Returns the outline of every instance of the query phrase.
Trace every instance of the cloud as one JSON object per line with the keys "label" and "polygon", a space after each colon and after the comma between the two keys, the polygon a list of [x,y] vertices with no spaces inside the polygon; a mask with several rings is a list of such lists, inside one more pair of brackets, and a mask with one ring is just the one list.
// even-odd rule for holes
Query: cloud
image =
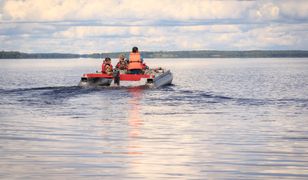
{"label": "cloud", "polygon": [[99,37],[116,36],[127,35],[128,31],[127,32],[127,28],[111,27],[106,27],[81,26],[77,27],[71,27],[68,29],[64,31],[60,32],[56,32],[54,35],[54,37],[61,38],[80,38]]}
{"label": "cloud", "polygon": [[279,8],[281,12],[282,17],[290,19],[306,19],[307,21],[308,15],[308,4],[306,0],[299,0],[295,1],[281,1],[283,2],[277,1],[277,5]]}
{"label": "cloud", "polygon": [[[68,0],[64,1],[60,0],[47,0],[43,1],[39,0],[29,0],[25,1],[6,1],[4,4],[4,9],[6,20],[33,21],[49,21],[90,19],[94,20],[117,19],[166,19],[171,20],[207,19],[232,18],[237,18],[241,16],[247,6],[250,6],[254,3],[250,2],[224,1],[183,0],[176,1],[172,0],[164,0],[159,2],[155,0],[148,0],[141,2],[138,0],[93,0],[89,1],[81,0],[80,1],[74,0]],[[238,8],[239,4],[243,8]]]}
{"label": "cloud", "polygon": [[68,0],[64,1],[60,0],[37,0],[17,1],[11,0],[9,1],[4,1],[2,5],[4,19],[10,21],[65,21],[88,20],[93,20],[106,21],[111,19],[117,21],[128,20],[172,20],[176,21],[199,20],[208,20],[227,19],[231,20],[238,19],[245,19],[248,21],[281,19],[286,17],[291,19],[308,18],[308,3],[304,0],[292,1],[288,0],[258,1],[217,1],[195,0],[164,0],[160,1],[152,0],[146,0],[141,2],[138,0],[93,0],[89,1],[83,0]]}
{"label": "cloud", "polygon": [[307,24],[296,25],[296,24],[289,25],[291,24],[275,24],[264,27],[260,27],[254,28],[243,34],[238,34],[238,37],[236,37],[239,41],[233,45],[241,49],[302,49],[307,45],[308,39],[306,35],[308,26]]}
{"label": "cloud", "polygon": [[126,21],[131,22],[143,20],[144,21],[165,21],[214,20],[242,20],[244,19],[247,22],[253,22],[263,20],[274,20],[286,18],[291,19],[303,19],[308,17],[308,3],[304,0],[293,1],[289,0],[257,1],[223,1],[189,0],[164,0],[160,1],[152,0],[146,0],[141,2],[138,0],[93,0],[89,1],[83,0],[68,0],[64,1],[60,0],[34,0],[20,1],[8,0],[1,3],[2,18],[8,21],[52,21],[78,21],[83,20],[102,21],[102,22],[111,20],[117,22]]}
{"label": "cloud", "polygon": [[278,6],[275,4],[271,2],[268,3],[260,4],[258,8],[255,10],[251,10],[250,14],[252,19],[261,20],[275,20],[279,18],[279,14],[280,10]]}
{"label": "cloud", "polygon": [[216,49],[220,50],[249,49],[308,49],[308,41],[306,36],[308,29],[308,2],[304,0],[293,1],[287,0],[241,1],[187,0],[164,0],[160,1],[152,0],[93,0],[89,1],[85,0],[28,0],[22,1],[8,0],[0,1],[0,35],[1,41],[0,50],[6,49],[35,52],[77,52],[114,51],[126,51],[136,44],[146,50],[172,50],[195,49]]}

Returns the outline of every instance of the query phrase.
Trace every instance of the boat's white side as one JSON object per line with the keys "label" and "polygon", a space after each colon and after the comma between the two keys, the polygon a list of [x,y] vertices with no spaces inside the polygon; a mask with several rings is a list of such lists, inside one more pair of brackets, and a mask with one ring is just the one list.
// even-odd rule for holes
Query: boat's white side
{"label": "boat's white side", "polygon": [[166,85],[170,85],[172,83],[173,77],[172,72],[171,74],[170,70],[168,70],[163,73],[155,77],[152,82],[150,81],[149,83],[149,80],[147,84],[149,87],[153,87],[156,88],[161,87]]}
{"label": "boat's white side", "polygon": [[113,80],[112,79],[102,78],[90,78],[82,77],[78,85],[78,86],[83,87],[95,87],[106,86],[110,86],[110,84],[111,84]]}

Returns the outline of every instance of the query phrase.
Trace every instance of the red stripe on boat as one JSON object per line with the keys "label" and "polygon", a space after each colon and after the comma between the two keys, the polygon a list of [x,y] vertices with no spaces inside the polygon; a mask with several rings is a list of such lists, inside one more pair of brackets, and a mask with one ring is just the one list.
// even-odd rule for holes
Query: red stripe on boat
{"label": "red stripe on boat", "polygon": [[111,75],[100,73],[101,74],[95,73],[91,73],[93,74],[85,74],[85,77],[92,78],[110,78],[110,79],[114,77]]}
{"label": "red stripe on boat", "polygon": [[150,78],[150,75],[146,74],[120,74],[120,80],[123,81],[140,81],[141,78]]}
{"label": "red stripe on boat", "polygon": [[[143,78],[150,78],[152,77],[148,74],[120,74],[120,81],[140,81],[142,77]],[[94,74],[85,74],[84,77],[93,78],[105,78],[112,79],[113,77],[112,75],[104,74],[92,73]]]}

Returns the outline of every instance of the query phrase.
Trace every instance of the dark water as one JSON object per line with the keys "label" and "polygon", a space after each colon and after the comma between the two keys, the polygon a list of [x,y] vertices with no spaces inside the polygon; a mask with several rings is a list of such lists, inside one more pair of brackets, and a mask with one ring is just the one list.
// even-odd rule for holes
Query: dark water
{"label": "dark water", "polygon": [[158,89],[132,88],[123,87],[117,88],[85,89],[76,86],[82,73],[96,71],[100,66],[100,60],[0,60],[0,179],[137,179],[279,179],[308,179],[308,59],[157,59],[147,60],[148,64],[154,66],[160,65],[171,69],[174,74],[173,85]]}

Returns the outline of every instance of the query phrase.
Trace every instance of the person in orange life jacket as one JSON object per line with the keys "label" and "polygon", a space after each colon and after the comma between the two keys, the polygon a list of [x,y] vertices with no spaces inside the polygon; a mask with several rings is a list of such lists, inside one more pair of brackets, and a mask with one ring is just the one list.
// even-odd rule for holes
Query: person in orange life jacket
{"label": "person in orange life jacket", "polygon": [[126,60],[125,62],[125,57],[122,53],[119,57],[119,61],[116,66],[116,68],[122,70],[126,70],[128,67]]}
{"label": "person in orange life jacket", "polygon": [[140,54],[137,47],[133,47],[132,50],[132,51],[129,56],[129,60],[128,69],[129,70],[131,74],[141,74],[142,72],[143,67],[142,62],[143,64],[143,59]]}
{"label": "person in orange life jacket", "polygon": [[111,59],[108,57],[106,57],[102,65],[102,73],[109,74],[107,75],[112,75],[113,71],[113,67],[111,63]]}

